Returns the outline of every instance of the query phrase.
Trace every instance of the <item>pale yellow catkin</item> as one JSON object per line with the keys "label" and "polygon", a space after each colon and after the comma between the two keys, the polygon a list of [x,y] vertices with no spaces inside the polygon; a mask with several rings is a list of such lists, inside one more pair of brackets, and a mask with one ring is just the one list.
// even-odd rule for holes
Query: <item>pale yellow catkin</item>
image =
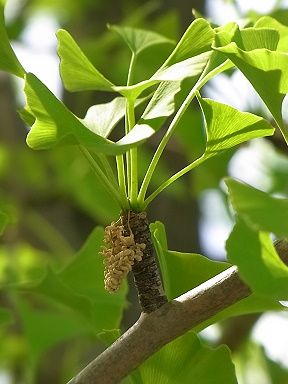
{"label": "pale yellow catkin", "polygon": [[123,279],[124,279],[131,270],[135,261],[141,261],[143,256],[143,251],[146,246],[144,243],[135,243],[134,236],[131,230],[129,236],[124,236],[124,229],[123,225],[117,222],[113,222],[105,228],[104,239],[104,245],[101,253],[104,258],[104,285],[106,290],[111,293],[116,292],[119,288]]}

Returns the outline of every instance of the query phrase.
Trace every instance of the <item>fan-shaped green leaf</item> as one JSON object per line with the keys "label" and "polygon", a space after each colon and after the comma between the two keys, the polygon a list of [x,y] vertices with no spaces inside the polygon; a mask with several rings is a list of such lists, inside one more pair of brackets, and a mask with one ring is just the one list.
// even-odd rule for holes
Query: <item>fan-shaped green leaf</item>
{"label": "fan-shaped green leaf", "polygon": [[165,68],[179,62],[200,54],[211,50],[211,46],[214,39],[215,33],[210,24],[207,20],[201,18],[194,20],[185,32],[173,51],[163,65],[161,66],[160,71]]}
{"label": "fan-shaped green leaf", "polygon": [[216,32],[215,41],[213,47],[223,47],[233,42],[241,49],[247,51],[258,49],[267,49],[273,51],[277,50],[279,44],[280,36],[281,36],[278,30],[271,25],[263,23],[262,26],[260,23],[250,28],[240,29],[238,25],[234,23],[229,23],[221,27],[215,28]]}
{"label": "fan-shaped green leaf", "polygon": [[273,246],[269,233],[265,232],[259,232],[253,229],[242,220],[238,220],[226,244],[229,260],[238,266],[239,272],[242,279],[250,286],[252,290],[259,294],[274,298],[276,300],[288,300],[288,268],[279,257]]}
{"label": "fan-shaped green leaf", "polygon": [[167,117],[174,113],[175,109],[175,96],[181,89],[181,82],[173,81],[174,82],[165,81],[161,82],[147,106],[141,117],[141,119],[145,120],[149,120],[156,119],[160,117]]}
{"label": "fan-shaped green leaf", "polygon": [[180,62],[173,64],[170,66],[164,67],[159,70],[149,79],[141,82],[134,85],[128,86],[116,86],[113,88],[127,98],[131,99],[135,99],[145,90],[158,83],[162,81],[181,81],[189,77],[194,77],[200,75],[204,69],[212,52],[205,52],[194,57],[189,58]]}
{"label": "fan-shaped green leaf", "polygon": [[203,160],[219,154],[226,150],[231,148],[241,143],[254,138],[272,135],[274,131],[274,129],[267,121],[260,117],[250,113],[240,111],[225,104],[220,103],[210,99],[204,99],[198,97],[198,98],[206,124],[207,137],[207,141],[205,153],[203,155]]}
{"label": "fan-shaped green leaf", "polygon": [[89,108],[85,117],[82,122],[89,130],[103,137],[107,138],[114,127],[121,119],[125,114],[126,102],[125,98],[121,97],[117,97],[108,103],[95,105]]}
{"label": "fan-shaped green leaf", "polygon": [[232,205],[235,210],[249,226],[253,227],[256,230],[260,230],[274,233],[275,234],[280,237],[288,237],[288,200],[283,198],[277,198],[270,196],[264,192],[256,189],[241,182],[229,178],[225,180],[229,191],[229,195]]}
{"label": "fan-shaped green leaf", "polygon": [[115,143],[90,131],[73,113],[66,108],[64,104],[60,101],[32,74],[27,74],[26,78],[25,89],[27,100],[28,112],[35,117],[35,122],[32,126],[27,138],[27,142],[30,147],[34,149],[45,149],[50,148],[58,144],[81,144],[95,151],[111,154],[117,154],[122,153],[151,136],[155,131],[148,126],[136,127],[120,140]]}
{"label": "fan-shaped green leaf", "polygon": [[186,384],[194,382],[198,384],[207,384],[218,383],[237,384],[237,380],[235,374],[235,369],[231,359],[230,352],[226,346],[221,346],[216,349],[206,347],[198,338],[194,333],[190,332],[178,338],[164,347],[149,358],[138,368],[143,384],[155,383],[160,384],[172,384],[177,383]]}
{"label": "fan-shaped green leaf", "polygon": [[[125,98],[121,97],[117,97],[110,102],[102,104],[95,105],[89,108],[84,119],[81,119],[81,122],[91,131],[103,137],[107,138],[117,123],[125,116],[126,106],[126,102]],[[135,101],[135,107],[143,103],[147,98],[142,98]]]}
{"label": "fan-shaped green leaf", "polygon": [[287,53],[288,49],[288,27],[282,24],[275,19],[269,16],[263,16],[265,17],[261,17],[257,22],[256,21],[255,28],[268,28],[272,28],[276,30],[280,37],[279,44],[278,42],[277,49],[278,51],[282,51]]}
{"label": "fan-shaped green leaf", "polygon": [[[172,251],[168,250],[167,242],[164,225],[160,221],[150,225],[153,241],[161,268],[165,290],[169,298],[172,299],[194,288],[203,282],[213,277],[224,270],[229,267],[228,263],[212,261],[202,255]],[[264,297],[253,292],[250,296],[222,311],[206,321],[197,326],[197,330],[199,331],[216,322],[232,316],[256,312],[262,312],[266,310],[281,310],[283,307],[271,297]]]}
{"label": "fan-shaped green leaf", "polygon": [[151,46],[161,44],[175,44],[175,41],[171,40],[160,34],[151,31],[123,26],[112,25],[108,25],[109,29],[119,34],[125,42],[131,51],[136,55],[143,51]]}
{"label": "fan-shaped green leaf", "polygon": [[77,44],[68,32],[62,29],[57,32],[58,43],[59,41],[58,49],[58,53],[61,60],[60,67],[60,72],[65,88],[70,91],[93,90],[113,91],[113,84],[100,73],[93,65],[85,55]]}
{"label": "fan-shaped green leaf", "polygon": [[13,74],[19,77],[23,78],[25,74],[25,71],[20,63],[17,58],[10,44],[5,27],[4,14],[4,8],[3,4],[0,4],[0,70]]}
{"label": "fan-shaped green leaf", "polygon": [[283,124],[281,111],[283,99],[288,91],[288,74],[287,70],[288,64],[288,54],[281,52],[264,49],[256,49],[248,52],[241,49],[233,42],[223,47],[214,48],[226,55],[240,70],[248,79],[264,102],[270,111],[287,141],[288,141],[288,134]]}

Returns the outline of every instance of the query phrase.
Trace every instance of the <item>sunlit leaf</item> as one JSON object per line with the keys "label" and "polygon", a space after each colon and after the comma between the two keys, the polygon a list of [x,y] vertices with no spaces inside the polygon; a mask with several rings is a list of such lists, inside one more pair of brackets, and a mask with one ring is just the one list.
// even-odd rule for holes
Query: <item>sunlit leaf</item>
{"label": "sunlit leaf", "polygon": [[[110,102],[102,104],[95,105],[89,108],[87,112],[85,117],[81,121],[89,130],[103,137],[107,138],[117,123],[125,116],[126,106],[126,102],[125,98],[121,97],[116,97]],[[142,103],[147,99],[145,98],[141,98],[136,101],[135,106],[136,107]]]}
{"label": "sunlit leaf", "polygon": [[157,118],[170,116],[175,110],[175,96],[181,89],[181,82],[170,82],[162,82],[157,89],[154,94],[147,106],[140,119],[147,120],[155,119]]}
{"label": "sunlit leaf", "polygon": [[32,126],[35,122],[35,118],[33,114],[28,110],[28,107],[18,110],[19,117],[20,116],[23,121],[28,127]]}
{"label": "sunlit leaf", "polygon": [[5,27],[4,12],[4,5],[0,3],[0,70],[13,74],[19,77],[24,77],[25,71],[20,63],[17,58],[10,44]]}
{"label": "sunlit leaf", "polygon": [[270,111],[287,141],[288,139],[288,134],[283,124],[281,109],[283,100],[288,90],[288,74],[287,70],[288,62],[288,54],[281,52],[264,49],[257,49],[249,51],[242,50],[233,42],[225,46],[216,48],[219,51],[224,53],[240,70],[248,79],[264,102]]}
{"label": "sunlit leaf", "polygon": [[66,89],[70,91],[93,90],[113,91],[112,86],[114,85],[100,73],[93,65],[85,55],[77,44],[68,32],[62,29],[57,32],[58,43],[59,41],[58,53],[61,60],[60,67],[61,76]]}
{"label": "sunlit leaf", "polygon": [[211,50],[211,46],[213,42],[215,33],[211,27],[208,21],[204,19],[195,19],[191,24],[185,32],[175,48],[163,65],[160,70],[176,63],[187,59],[200,54]]}
{"label": "sunlit leaf", "polygon": [[149,79],[141,82],[134,85],[128,86],[117,86],[113,88],[124,96],[130,99],[135,99],[145,90],[152,86],[157,84],[162,81],[181,81],[189,77],[194,77],[200,75],[205,67],[212,52],[208,51],[200,54],[194,57],[189,58],[174,64],[171,64],[171,66],[162,67]]}
{"label": "sunlit leaf", "polygon": [[145,361],[138,369],[140,373],[143,384],[153,383],[162,384],[182,383],[184,384],[194,382],[198,384],[219,383],[236,384],[237,380],[235,374],[235,369],[231,359],[230,352],[226,346],[221,346],[216,349],[206,347],[198,338],[194,333],[190,332],[170,343]]}
{"label": "sunlit leaf", "polygon": [[277,32],[279,34],[280,38],[279,42],[277,46],[277,50],[280,51],[287,52],[288,50],[288,27],[282,24],[275,19],[269,16],[262,16],[255,24],[255,28],[274,28]]}
{"label": "sunlit leaf", "polygon": [[190,25],[184,34],[171,54],[159,69],[150,79],[128,87],[115,87],[116,90],[128,98],[136,99],[144,90],[156,84],[160,81],[181,81],[188,77],[198,76],[203,70],[211,54],[211,46],[213,42],[215,33],[208,22],[203,19],[197,19]]}
{"label": "sunlit leaf", "polygon": [[163,119],[173,114],[176,108],[175,101],[175,97],[177,93],[181,90],[181,81],[175,81],[171,82],[165,81],[161,82],[147,106],[138,122],[135,127],[139,127],[141,129],[147,125],[155,131],[157,131],[163,124]]}
{"label": "sunlit leaf", "polygon": [[288,229],[287,225],[288,221],[288,200],[284,198],[277,198],[270,196],[266,193],[233,179],[230,178],[225,180],[228,187],[230,200],[234,209],[246,222],[250,226],[257,230],[271,232],[280,237],[288,237]]}
{"label": "sunlit leaf", "polygon": [[[169,57],[161,67],[150,79],[131,86],[115,86],[108,80],[94,67],[81,50],[68,32],[61,30],[57,33],[59,44],[58,52],[61,59],[61,64],[60,68],[63,81],[66,88],[71,91],[92,89],[96,89],[110,91],[114,90],[131,99],[135,99],[146,89],[162,81],[180,81],[187,77],[191,77],[199,75],[205,66],[209,57],[209,53],[214,37],[214,32],[209,23],[203,19],[196,19],[189,27]],[[131,33],[128,38],[127,31],[121,30],[122,37],[125,34],[125,39],[128,39],[131,47],[138,52],[140,48],[139,44],[141,39],[146,36],[142,34],[140,39],[134,42]]]}
{"label": "sunlit leaf", "polygon": [[210,99],[204,98],[198,98],[206,123],[207,139],[206,149],[203,156],[203,160],[222,153],[222,152],[235,146],[243,142],[250,140],[254,138],[272,135],[274,133],[274,129],[267,121],[260,117],[250,113],[240,111],[228,105],[220,103]]}
{"label": "sunlit leaf", "polygon": [[248,51],[264,48],[273,51],[277,50],[278,45],[280,37],[278,31],[268,28],[254,28],[236,29],[232,42],[233,40],[241,50]]}
{"label": "sunlit leaf", "polygon": [[48,89],[45,85],[32,74],[27,74],[26,79],[25,90],[28,108],[29,113],[34,115],[35,121],[27,137],[27,144],[34,149],[47,149],[53,147],[58,144],[81,144],[91,149],[101,153],[116,154],[122,153],[131,147],[142,142],[153,134],[154,130],[148,126],[133,129],[119,141],[115,143],[103,137],[92,132],[71,112],[66,108],[64,104],[55,97]]}
{"label": "sunlit leaf", "polygon": [[265,232],[259,232],[253,229],[242,220],[238,220],[226,244],[229,261],[237,265],[241,278],[250,286],[252,290],[259,294],[274,298],[277,300],[288,300],[288,268],[279,257],[273,246],[269,233]]}
{"label": "sunlit leaf", "polygon": [[108,25],[109,29],[119,34],[128,46],[132,52],[136,55],[143,51],[151,46],[161,44],[176,44],[173,40],[169,39],[162,35],[151,31],[123,26],[112,25]]}
{"label": "sunlit leaf", "polygon": [[120,120],[125,114],[125,109],[126,103],[125,98],[121,97],[117,97],[108,103],[95,105],[89,108],[85,117],[82,121],[83,124],[89,128],[89,130],[103,137],[108,137],[113,128]]}

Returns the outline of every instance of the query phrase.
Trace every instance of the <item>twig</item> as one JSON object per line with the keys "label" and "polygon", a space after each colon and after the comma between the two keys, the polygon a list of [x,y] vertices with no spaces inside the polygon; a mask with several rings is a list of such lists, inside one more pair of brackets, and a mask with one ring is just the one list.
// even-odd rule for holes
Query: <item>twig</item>
{"label": "twig", "polygon": [[148,313],[155,311],[164,304],[167,303],[167,298],[164,292],[160,275],[160,272],[157,264],[153,245],[149,228],[149,224],[147,219],[146,212],[137,213],[129,211],[122,215],[122,222],[127,233],[127,235],[131,235],[132,232],[136,243],[141,244],[141,243],[145,244],[145,248],[143,251],[143,256],[141,261],[135,263],[132,267],[132,271],[136,288],[137,288],[139,301],[143,312]]}
{"label": "twig", "polygon": [[[100,355],[81,371],[77,376],[70,380],[68,384],[119,384],[121,380],[142,363],[150,356],[166,344],[228,307],[250,295],[250,288],[239,278],[237,267],[233,266],[202,284],[172,301],[162,306],[152,313],[142,313],[138,321],[125,333]],[[288,250],[287,243],[283,246],[283,242],[277,243],[276,248],[283,261],[288,264]]]}

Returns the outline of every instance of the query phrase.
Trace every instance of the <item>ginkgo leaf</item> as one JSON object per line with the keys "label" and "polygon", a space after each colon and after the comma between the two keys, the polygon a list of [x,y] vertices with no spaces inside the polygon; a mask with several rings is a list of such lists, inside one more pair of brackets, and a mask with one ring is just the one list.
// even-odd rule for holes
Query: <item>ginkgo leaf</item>
{"label": "ginkgo leaf", "polygon": [[[91,131],[103,137],[107,138],[117,123],[125,116],[126,106],[126,102],[125,98],[121,97],[115,97],[111,102],[95,105],[89,108],[84,119],[81,119],[81,122]],[[136,107],[143,103],[147,98],[142,98],[135,101],[135,107]]]}
{"label": "ginkgo leaf", "polygon": [[83,120],[81,120],[84,125],[89,128],[89,130],[103,137],[107,138],[114,127],[121,119],[125,114],[126,102],[125,98],[121,97],[117,97],[110,102],[102,104],[95,105],[89,108],[85,117]]}
{"label": "ginkgo leaf", "polygon": [[[164,225],[160,222],[156,222],[149,225],[152,235],[153,242],[155,247],[161,269],[165,291],[169,299],[173,299],[203,283],[229,267],[228,263],[210,260],[206,257],[198,254],[179,252],[169,250]],[[262,312],[268,310],[282,310],[282,306],[271,297],[265,297],[261,294],[253,293],[250,296],[231,306],[223,310],[206,321],[197,326],[197,332],[216,322],[230,317],[249,313]]]}
{"label": "ginkgo leaf", "polygon": [[25,71],[15,54],[10,44],[5,27],[4,14],[4,8],[3,4],[0,4],[0,70],[13,74],[19,77],[23,78],[25,74]]}
{"label": "ginkgo leaf", "polygon": [[190,25],[172,52],[164,63],[150,79],[131,86],[115,87],[114,89],[126,97],[133,99],[135,99],[146,89],[156,84],[160,81],[181,81],[188,77],[198,76],[204,69],[211,54],[211,47],[214,40],[215,33],[207,20],[201,19],[197,19]]}
{"label": "ginkgo leaf", "polygon": [[257,49],[267,49],[272,51],[276,51],[279,41],[280,37],[278,31],[270,28],[266,28],[254,28],[236,29],[232,41],[236,43],[239,48],[245,51],[249,51]]}
{"label": "ginkgo leaf", "polygon": [[145,50],[151,46],[161,44],[175,44],[175,41],[169,39],[162,35],[155,32],[125,26],[109,25],[108,26],[109,29],[119,34],[125,42],[131,51],[136,55]]}
{"label": "ginkgo leaf", "polygon": [[57,36],[59,44],[58,47],[58,54],[61,60],[60,65],[60,72],[65,88],[70,91],[93,90],[113,91],[113,84],[100,73],[89,60],[68,32],[62,29],[57,31]]}
{"label": "ginkgo leaf", "polygon": [[[215,28],[216,33],[213,48],[225,46],[235,41],[239,47],[248,51],[259,48],[266,48],[272,50],[276,50],[279,43],[279,34],[276,30],[268,28],[253,28],[239,29],[239,27],[236,23],[232,22],[223,26]],[[214,51],[205,70],[206,72],[205,80],[206,82],[219,73],[227,70],[233,67],[234,63],[228,59],[222,52],[215,50]]]}
{"label": "ginkgo leaf", "polygon": [[134,85],[128,86],[115,86],[114,90],[120,93],[124,96],[129,99],[135,100],[141,93],[152,86],[161,82],[162,81],[182,81],[186,78],[200,75],[205,67],[212,53],[211,51],[200,54],[194,57],[189,58],[179,62],[163,68],[155,73],[150,79],[141,82]]}
{"label": "ginkgo leaf", "polygon": [[272,135],[274,133],[274,129],[267,121],[260,117],[247,112],[242,112],[228,105],[211,100],[212,99],[198,97],[199,102],[205,119],[207,136],[207,140],[206,149],[203,155],[203,160],[205,160],[237,145],[243,142],[250,140],[254,138]]}
{"label": "ginkgo leaf", "polygon": [[211,46],[214,40],[215,33],[210,24],[207,20],[200,18],[193,21],[185,32],[173,51],[163,65],[161,66],[160,71],[165,68],[179,62],[200,54],[211,50]]}
{"label": "ginkgo leaf", "polygon": [[161,82],[150,101],[144,111],[141,117],[141,120],[149,120],[156,119],[160,117],[166,117],[171,115],[175,110],[175,96],[181,89],[181,81],[174,81],[172,82],[166,81]]}
{"label": "ginkgo leaf", "polygon": [[264,102],[270,111],[287,141],[288,141],[288,134],[284,126],[281,112],[283,99],[288,91],[288,74],[287,70],[288,64],[288,54],[281,52],[264,49],[257,49],[249,51],[245,51],[241,49],[233,42],[223,47],[214,48],[226,55],[240,70],[250,82]]}
{"label": "ginkgo leaf", "polygon": [[240,219],[238,219],[234,228],[226,244],[228,256],[228,260],[238,266],[240,276],[251,288],[255,292],[259,294],[274,298],[276,300],[288,300],[288,268],[279,257],[273,246],[269,233],[265,232],[260,232],[247,225],[242,219],[240,213]]}
{"label": "ginkgo leaf", "polygon": [[271,28],[275,29],[279,35],[280,38],[277,46],[277,50],[279,51],[288,52],[288,27],[280,23],[280,22],[273,18],[269,16],[262,16],[255,24],[255,28],[270,28],[271,31]]}
{"label": "ginkgo leaf", "polygon": [[288,229],[287,225],[288,221],[288,199],[272,197],[266,193],[234,179],[228,178],[224,180],[228,187],[230,200],[234,209],[248,225],[252,227],[256,230],[271,232],[280,237],[288,237]]}
{"label": "ginkgo leaf", "polygon": [[187,384],[193,382],[199,384],[218,383],[237,384],[237,380],[235,374],[235,368],[231,359],[231,355],[229,349],[225,346],[221,346],[215,349],[206,346],[198,339],[197,335],[192,332],[188,332],[165,346],[159,351],[145,361],[137,370],[140,374],[142,383],[170,384],[175,383]]}
{"label": "ginkgo leaf", "polygon": [[57,99],[39,79],[32,74],[27,74],[26,78],[25,89],[29,113],[34,114],[35,120],[27,137],[27,144],[34,149],[47,149],[59,144],[81,144],[93,150],[101,153],[114,154],[122,153],[131,147],[139,144],[153,134],[154,130],[150,126],[135,127],[125,136],[122,139],[115,143],[91,131],[70,111],[65,106],[62,102]]}
{"label": "ginkgo leaf", "polygon": [[[68,90],[72,91],[94,89],[110,91],[115,91],[130,99],[134,100],[146,89],[162,81],[181,81],[187,77],[191,77],[199,75],[203,70],[211,53],[211,47],[215,34],[209,23],[203,19],[196,19],[189,27],[171,54],[157,72],[149,79],[134,85],[128,86],[115,86],[108,80],[93,66],[67,31],[61,30],[57,32],[59,43],[58,53],[61,59],[60,71],[65,86]],[[135,43],[133,49],[139,49],[138,44]]]}

